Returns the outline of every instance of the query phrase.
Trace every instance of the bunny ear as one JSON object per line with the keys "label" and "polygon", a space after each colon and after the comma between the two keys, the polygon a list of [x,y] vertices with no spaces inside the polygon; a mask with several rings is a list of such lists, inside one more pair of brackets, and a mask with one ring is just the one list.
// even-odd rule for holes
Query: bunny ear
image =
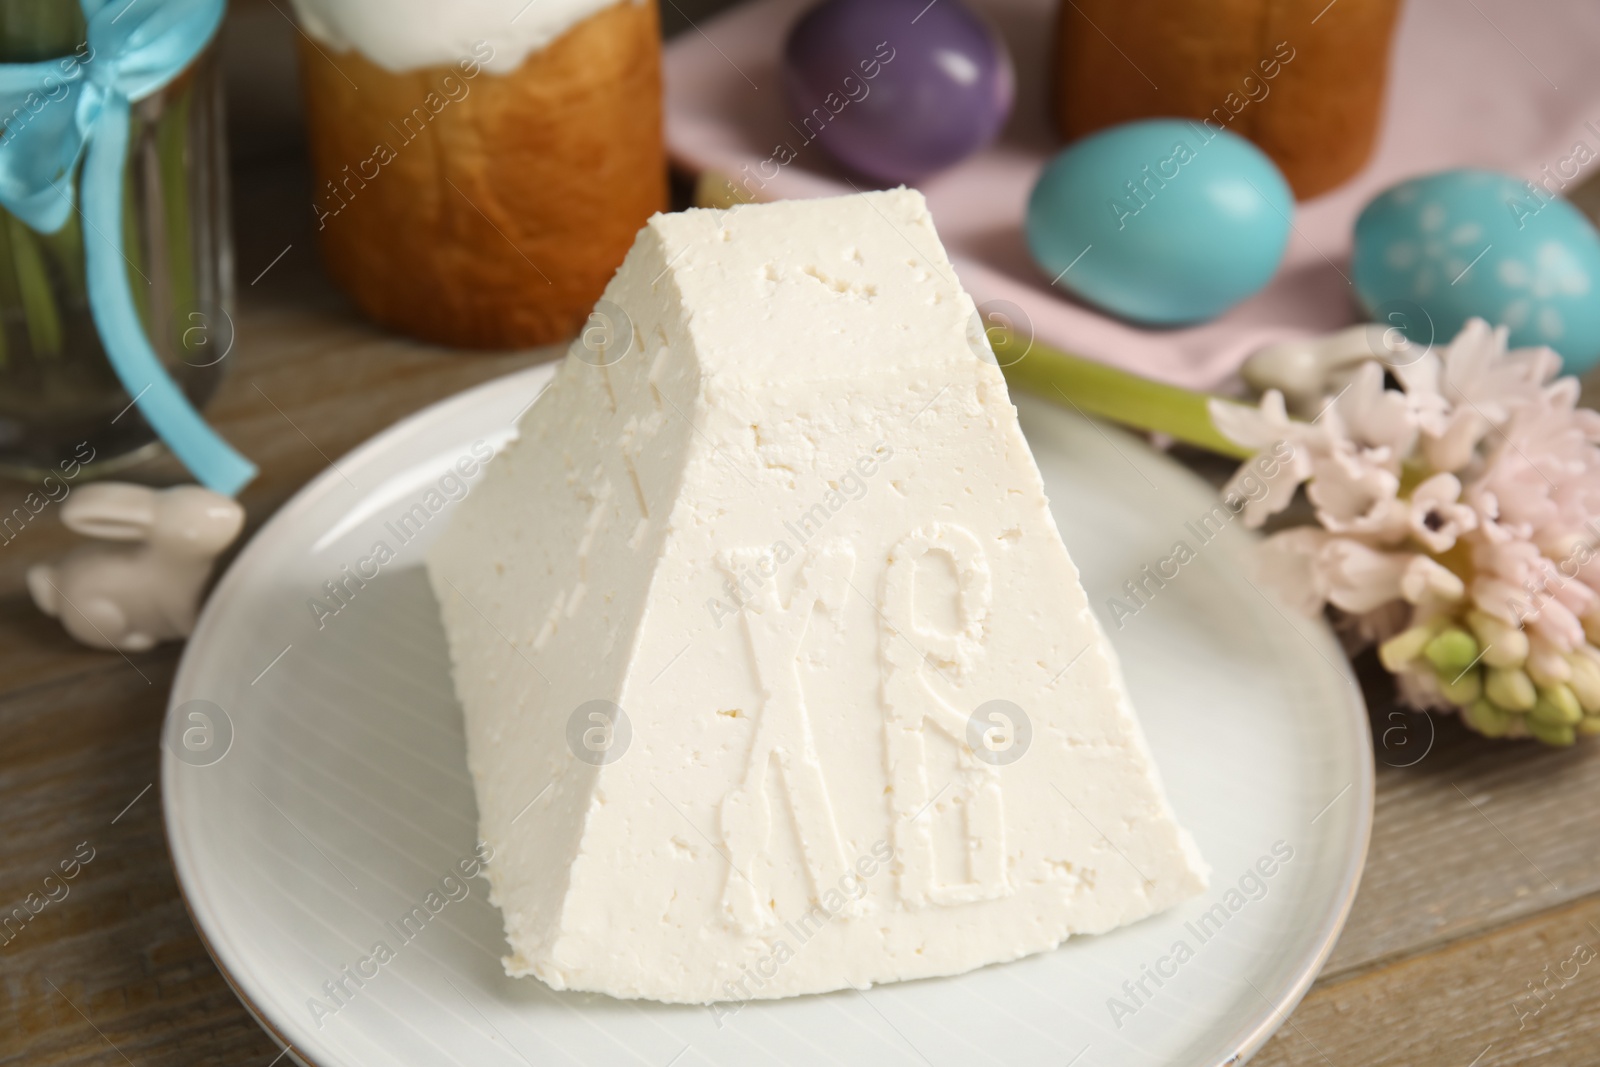
{"label": "bunny ear", "polygon": [[71,530],[92,538],[121,541],[141,541],[147,539],[154,523],[156,495],[154,490],[143,486],[124,483],[100,483],[79,488],[63,503],[61,513],[63,523]]}

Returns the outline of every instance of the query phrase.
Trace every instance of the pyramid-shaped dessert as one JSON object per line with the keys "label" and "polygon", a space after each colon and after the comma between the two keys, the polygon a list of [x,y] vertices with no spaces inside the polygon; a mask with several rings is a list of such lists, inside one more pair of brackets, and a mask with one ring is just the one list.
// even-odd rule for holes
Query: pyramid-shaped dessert
{"label": "pyramid-shaped dessert", "polygon": [[1072,934],[1102,932],[1158,911],[1204,888],[1204,865],[1168,807],[1111,652],[1060,537],[1001,375],[917,192],[901,191],[655,216],[641,232],[583,335],[428,557],[462,703],[493,899],[504,914],[510,975],[535,975],[553,987],[680,1002],[743,1001],[955,973],[1053,948]]}

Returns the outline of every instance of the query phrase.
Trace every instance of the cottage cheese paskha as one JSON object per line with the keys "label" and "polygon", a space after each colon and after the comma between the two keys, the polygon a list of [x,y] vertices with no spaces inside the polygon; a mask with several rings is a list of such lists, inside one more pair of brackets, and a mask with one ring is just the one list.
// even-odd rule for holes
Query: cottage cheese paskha
{"label": "cottage cheese paskha", "polygon": [[553,987],[686,1003],[784,996],[959,972],[1041,951],[1148,916],[1204,888],[1204,865],[1167,805],[1113,657],[1059,536],[1004,383],[917,192],[901,191],[655,216],[641,232],[593,321],[429,557],[462,703],[493,899],[504,914],[509,975],[535,975]]}

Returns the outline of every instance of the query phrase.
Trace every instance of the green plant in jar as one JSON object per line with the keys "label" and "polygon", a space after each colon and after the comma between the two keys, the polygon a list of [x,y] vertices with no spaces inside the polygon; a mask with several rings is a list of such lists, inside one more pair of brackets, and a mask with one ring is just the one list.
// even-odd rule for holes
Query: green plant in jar
{"label": "green plant in jar", "polygon": [[140,457],[162,436],[198,476],[232,492],[254,471],[206,427],[194,410],[215,392],[233,341],[230,249],[220,80],[213,42],[223,0],[126,0],[78,5],[54,0],[0,0],[0,470],[29,476],[55,469],[65,457],[92,455],[100,472]]}

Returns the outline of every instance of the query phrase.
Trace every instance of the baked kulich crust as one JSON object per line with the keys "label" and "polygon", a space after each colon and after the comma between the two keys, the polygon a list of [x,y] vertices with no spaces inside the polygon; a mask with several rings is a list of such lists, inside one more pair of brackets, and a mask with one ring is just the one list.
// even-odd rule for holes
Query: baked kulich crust
{"label": "baked kulich crust", "polygon": [[575,334],[650,215],[667,207],[661,100],[660,33],[656,2],[622,1],[583,20],[506,76],[478,69],[475,62],[392,74],[356,52],[329,53],[300,34],[300,65],[306,95],[318,236],[329,272],[362,311],[378,323],[428,341],[459,347],[504,348],[557,343]]}
{"label": "baked kulich crust", "polygon": [[[1370,156],[1380,120],[1392,32],[1401,0],[1342,0],[1327,10],[1326,0],[1062,0],[1058,15],[1055,96],[1057,127],[1068,141],[1118,123],[1153,117],[1207,118],[1253,141],[1276,162],[1300,200],[1325,192],[1356,173]],[[1280,44],[1292,58],[1285,63],[1277,53]],[[1262,78],[1276,64],[1276,76]]]}

